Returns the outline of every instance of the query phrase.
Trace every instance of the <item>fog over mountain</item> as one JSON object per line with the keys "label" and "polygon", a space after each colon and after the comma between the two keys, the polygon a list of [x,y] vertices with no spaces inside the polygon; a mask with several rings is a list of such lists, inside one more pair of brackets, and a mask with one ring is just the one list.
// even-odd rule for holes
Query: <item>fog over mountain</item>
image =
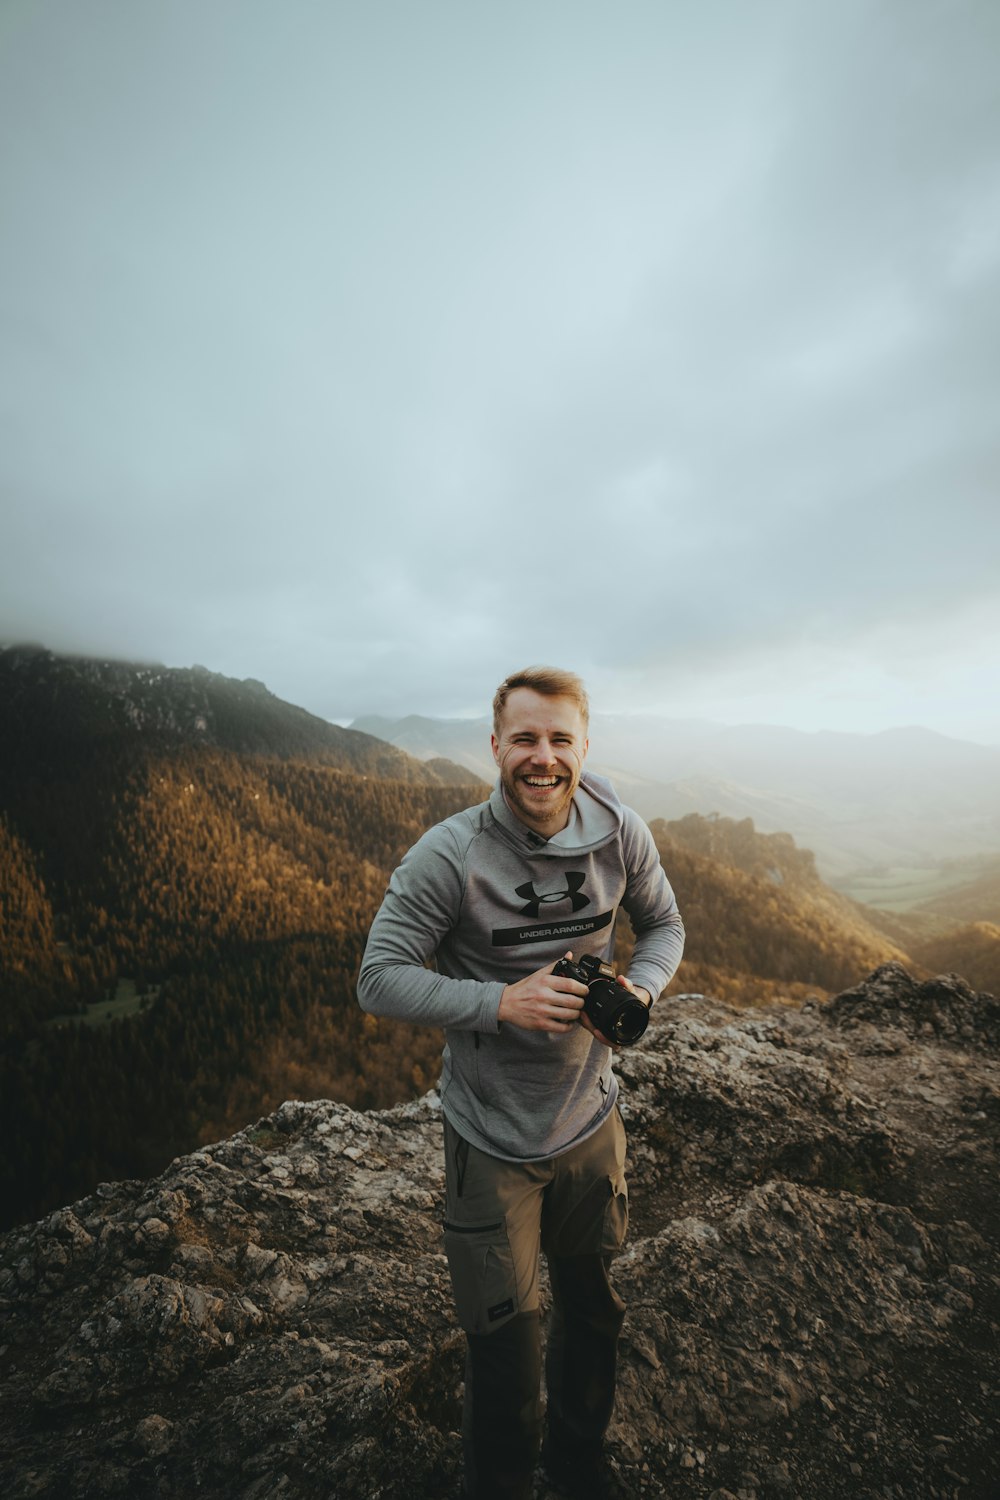
{"label": "fog over mountain", "polygon": [[[915,867],[1000,853],[1000,751],[913,727],[878,734],[810,733],[763,725],[728,726],[707,721],[599,714],[592,716],[588,766],[612,777],[622,796],[646,817],[678,818],[689,812],[751,818],[762,832],[790,832],[800,845],[813,850],[824,878],[849,885],[858,874],[881,868]],[[445,720],[415,715],[395,720],[372,715],[355,720],[352,727],[389,741],[422,760],[442,755],[491,780],[495,776],[488,719]]]}

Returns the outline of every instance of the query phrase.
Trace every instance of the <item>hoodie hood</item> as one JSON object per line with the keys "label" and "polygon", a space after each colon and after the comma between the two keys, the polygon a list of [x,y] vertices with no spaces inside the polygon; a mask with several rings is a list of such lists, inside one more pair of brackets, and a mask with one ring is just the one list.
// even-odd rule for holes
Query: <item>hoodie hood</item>
{"label": "hoodie hood", "polygon": [[537,857],[563,857],[567,855],[588,853],[600,848],[618,835],[623,821],[622,805],[612,785],[607,779],[589,772],[584,772],[573,798],[569,820],[565,828],[548,840],[527,827],[508,806],[499,778],[490,797],[489,806],[494,819],[506,840],[521,853]]}

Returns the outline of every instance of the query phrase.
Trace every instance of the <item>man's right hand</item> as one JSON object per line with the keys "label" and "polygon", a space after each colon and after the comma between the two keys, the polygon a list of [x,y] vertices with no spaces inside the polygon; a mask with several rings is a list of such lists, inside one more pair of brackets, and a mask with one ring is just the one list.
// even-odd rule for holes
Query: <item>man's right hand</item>
{"label": "man's right hand", "polygon": [[[579,1021],[587,991],[584,985],[567,977],[553,975],[554,963],[504,987],[500,1002],[498,1020],[529,1030],[539,1030],[557,1034],[569,1032]],[[572,951],[564,955],[572,960]]]}

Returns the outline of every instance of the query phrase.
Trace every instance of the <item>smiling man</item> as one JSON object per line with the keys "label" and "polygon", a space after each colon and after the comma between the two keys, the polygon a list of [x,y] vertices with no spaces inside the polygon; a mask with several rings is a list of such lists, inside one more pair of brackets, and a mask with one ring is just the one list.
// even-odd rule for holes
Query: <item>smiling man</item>
{"label": "smiling man", "polygon": [[623,1246],[627,1225],[625,1141],[610,1043],[584,1012],[585,984],[553,971],[561,958],[585,952],[610,961],[618,912],[628,912],[636,938],[629,971],[617,984],[649,1006],[678,968],[684,928],[649,830],[636,813],[622,806],[609,782],[583,770],[588,748],[588,698],[578,676],[538,666],[510,676],[495,693],[492,747],[500,778],[489,800],[434,827],[410,850],[394,874],[371,930],[359,978],[359,999],[366,1011],[446,1028],[441,1081],[446,1173],[445,1243],[459,1318],[468,1344],[463,1422],[464,1494],[474,1500],[526,1500],[542,1436],[539,1255],[545,1251],[554,1301],[546,1356],[547,1424],[543,1457],[550,1483],[567,1496],[596,1497],[621,1493],[603,1445],[614,1401],[616,1353],[624,1306],[608,1279],[611,1259]]}

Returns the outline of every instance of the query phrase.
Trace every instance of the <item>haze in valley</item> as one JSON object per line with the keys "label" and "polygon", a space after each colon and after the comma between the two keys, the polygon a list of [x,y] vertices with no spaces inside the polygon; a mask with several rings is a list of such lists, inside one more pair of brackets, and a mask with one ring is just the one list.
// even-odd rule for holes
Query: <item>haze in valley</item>
{"label": "haze in valley", "polygon": [[[648,819],[677,819],[693,813],[752,821],[762,833],[790,833],[800,847],[813,851],[822,877],[861,900],[900,911],[963,886],[989,872],[1000,888],[1000,749],[961,742],[921,729],[888,730],[876,735],[800,731],[772,726],[728,726],[707,721],[596,713],[591,720],[588,768],[610,776],[624,799]],[[489,747],[490,719],[446,720],[413,715],[398,720],[366,715],[352,726],[390,742],[423,760],[444,756],[490,782],[496,773]],[[1000,919],[995,895],[976,911],[992,920]]]}

